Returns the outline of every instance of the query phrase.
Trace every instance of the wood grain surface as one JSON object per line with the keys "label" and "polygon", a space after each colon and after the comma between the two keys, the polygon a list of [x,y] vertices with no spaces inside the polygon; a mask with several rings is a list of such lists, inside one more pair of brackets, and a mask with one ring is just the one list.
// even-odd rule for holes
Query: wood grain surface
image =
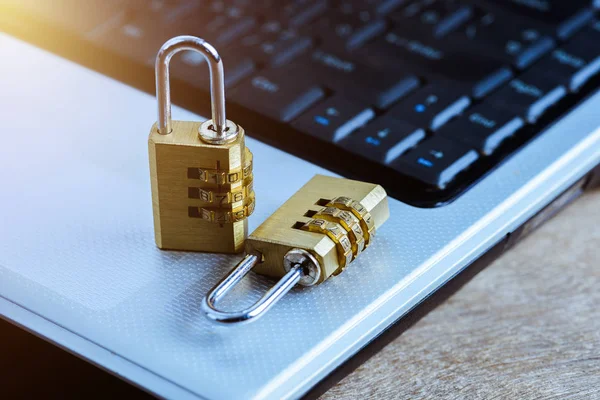
{"label": "wood grain surface", "polygon": [[476,276],[448,300],[422,319],[323,395],[320,400],[347,399],[600,399],[600,190],[585,195]]}

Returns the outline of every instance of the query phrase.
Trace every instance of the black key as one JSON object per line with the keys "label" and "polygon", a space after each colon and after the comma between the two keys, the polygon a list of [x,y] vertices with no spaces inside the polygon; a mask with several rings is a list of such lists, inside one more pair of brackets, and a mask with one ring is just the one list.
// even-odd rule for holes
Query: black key
{"label": "black key", "polygon": [[557,35],[560,39],[565,40],[570,38],[587,24],[593,20],[594,14],[592,10],[588,9],[584,9],[563,22],[556,28]]}
{"label": "black key", "polygon": [[216,45],[223,46],[233,42],[249,32],[256,26],[256,20],[254,17],[235,14],[231,15],[227,13],[219,14],[212,14],[203,15],[201,11],[197,13],[192,13],[176,23],[178,30],[182,32],[187,30],[197,32],[197,35]]}
{"label": "black key", "polygon": [[505,42],[505,50],[506,58],[513,61],[512,62],[514,66],[519,69],[525,69],[531,65],[555,47],[555,40],[548,36],[544,36],[528,45],[524,46],[522,42],[513,41],[509,40]]}
{"label": "black key", "polygon": [[433,37],[440,38],[457,29],[462,26],[470,20],[473,14],[473,7],[465,4],[461,4],[454,0],[438,0],[425,2],[415,1],[405,7],[393,12],[389,17],[398,24],[409,29],[421,29],[432,35]]}
{"label": "black key", "polygon": [[415,127],[407,123],[388,116],[383,116],[375,120],[340,142],[341,146],[354,153],[365,157],[382,164],[388,164],[407,151],[412,148],[425,138],[425,130]]}
{"label": "black key", "polygon": [[372,109],[363,107],[357,104],[351,102],[339,95],[337,95],[312,108],[292,123],[292,126],[303,132],[319,138],[325,141],[336,142],[342,140],[373,118],[375,114]]}
{"label": "black key", "polygon": [[310,37],[306,36],[301,36],[292,31],[282,29],[281,25],[275,22],[264,23],[258,30],[243,37],[239,40],[231,47],[233,52],[240,52],[256,61],[258,63],[274,67],[284,65],[308,50],[312,45],[312,41]]}
{"label": "black key", "polygon": [[285,68],[280,68],[275,70],[265,71],[247,80],[228,93],[230,99],[243,106],[282,122],[289,122],[294,118],[324,97],[324,91],[306,76],[294,76]]}
{"label": "black key", "polygon": [[560,48],[556,49],[549,55],[542,59],[538,65],[539,69],[565,86],[572,92],[578,91],[587,81],[600,72],[600,46],[595,47],[589,46],[587,42],[575,39]]}
{"label": "black key", "polygon": [[229,43],[249,32],[256,24],[256,20],[252,17],[233,18],[229,17],[220,16],[205,25],[206,32],[206,36],[215,38],[214,43],[218,45],[224,45]]}
{"label": "black key", "polygon": [[438,22],[434,28],[433,33],[435,37],[442,37],[455,30],[466,23],[472,16],[472,8],[466,5],[454,6],[439,22]]}
{"label": "black key", "polygon": [[416,126],[430,129],[434,131],[438,129],[453,117],[459,114],[471,104],[470,98],[466,95],[457,87],[449,85],[429,85],[413,94],[398,104],[391,108],[388,114],[395,118],[404,120]]}
{"label": "black key", "polygon": [[153,65],[157,52],[164,42],[173,37],[182,34],[203,37],[216,44],[222,44],[232,40],[251,26],[247,25],[245,17],[238,15],[231,16],[227,14],[218,15],[195,8],[183,17],[173,23],[170,19],[168,11],[174,12],[180,9],[177,2],[143,2],[143,8],[140,4],[137,9],[146,10],[135,13],[127,13],[127,18],[123,18],[120,23],[90,35],[90,39],[124,56],[149,65]]}
{"label": "black key", "polygon": [[331,14],[322,18],[314,24],[309,26],[305,29],[305,33],[316,37],[323,46],[333,50],[343,48],[348,50],[352,50],[362,45],[366,42],[379,35],[386,29],[386,22],[382,19],[369,19],[363,20],[353,15],[335,14]]}
{"label": "black key", "polygon": [[[174,57],[171,62],[172,67],[170,69],[172,75],[187,82],[192,85],[208,91],[210,88],[210,76],[207,64],[204,56],[196,52],[188,51]],[[251,59],[246,57],[238,58],[235,54],[231,54],[226,51],[221,54],[226,72],[224,76],[226,89],[231,88],[254,72],[256,68],[255,64]]]}
{"label": "black key", "polygon": [[254,28],[257,22],[254,16],[246,14],[247,10],[241,7],[226,4],[221,1],[214,1],[208,4],[196,1],[172,0],[133,0],[144,5],[138,8],[147,8],[150,12],[144,13],[149,19],[162,21],[173,32],[177,34],[189,34],[202,37],[220,49],[236,40]]}
{"label": "black key", "polygon": [[503,141],[512,136],[525,125],[523,120],[509,111],[497,108],[487,103],[482,103],[460,117],[451,122],[440,130],[437,134],[446,138],[463,143],[477,150],[481,153],[487,155],[491,155]]}
{"label": "black key", "polygon": [[475,98],[480,98],[486,96],[511,78],[513,73],[509,67],[496,59],[481,54],[475,50],[471,51],[469,44],[453,42],[444,39],[434,40],[420,39],[395,30],[388,33],[381,38],[357,50],[357,54],[370,65],[376,68],[391,69],[400,67],[415,71],[429,81],[443,79],[464,87],[465,91]]}
{"label": "black key", "polygon": [[[583,40],[587,42],[591,45],[595,44],[597,45],[600,38],[600,20],[595,20],[588,25],[586,27],[577,37],[573,38],[573,41],[578,40]],[[598,5],[598,9],[600,9],[600,2]]]}
{"label": "black key", "polygon": [[307,6],[302,10],[294,15],[289,19],[289,25],[293,27],[298,27],[308,23],[312,21],[321,15],[326,11],[327,7],[327,2],[325,1],[316,0]]}
{"label": "black key", "polygon": [[480,99],[488,95],[494,91],[513,77],[513,72],[510,68],[506,67],[501,67],[498,69],[493,71],[488,75],[484,76],[481,80],[477,81],[472,87],[471,93],[472,97],[476,99]]}
{"label": "black key", "polygon": [[461,144],[442,137],[435,136],[432,138],[421,142],[416,148],[392,163],[391,166],[398,171],[428,184],[442,189],[460,173],[472,165],[479,157],[477,152]]}
{"label": "black key", "polygon": [[589,7],[592,1],[588,0],[529,1],[515,0],[496,0],[491,2],[493,2],[520,15],[535,19],[550,26],[556,27],[556,34],[562,39],[566,39],[591,20],[593,14]]}
{"label": "black key", "polygon": [[[581,47],[586,46],[597,51],[598,47],[598,43],[600,43],[600,19],[594,21],[587,26],[568,43],[580,42]],[[600,0],[599,1],[598,6],[598,10],[600,10]]]}
{"label": "black key", "polygon": [[[177,34],[163,25],[157,20],[150,19],[145,16],[139,16],[134,18],[128,19],[122,24],[118,24],[96,35],[92,36],[92,40],[100,45],[118,53],[125,57],[147,65],[153,65],[158,51],[164,42]],[[198,32],[187,32],[193,35]]]}
{"label": "black key", "polygon": [[404,97],[418,87],[420,83],[418,78],[411,74],[402,73],[400,68],[396,67],[395,71],[383,71],[374,69],[355,61],[352,58],[323,50],[315,50],[310,55],[299,67],[299,74],[306,74],[317,77],[323,86],[344,94],[349,98],[357,98],[362,103],[371,104],[379,108],[386,108],[393,103]]}
{"label": "black key", "polygon": [[318,18],[327,10],[328,4],[327,0],[288,0],[281,3],[274,4],[269,11],[273,19],[280,20],[286,25],[292,27],[299,27],[308,23]]}
{"label": "black key", "polygon": [[[173,23],[179,19],[184,18],[191,13],[198,13],[200,7],[200,3],[196,1],[164,0],[119,0],[123,6],[127,6],[128,10],[136,13],[136,15],[144,15],[148,18],[154,20],[161,20],[164,24]],[[203,20],[199,21],[196,21],[200,23],[208,21],[208,17]],[[201,15],[206,15],[206,12],[203,10]]]}
{"label": "black key", "polygon": [[528,123],[535,123],[549,108],[557,103],[565,96],[567,92],[565,88],[554,80],[547,77],[544,71],[536,67],[530,70],[521,76],[513,80],[503,88],[489,98],[490,102],[523,117]]}
{"label": "black key", "polygon": [[367,19],[372,20],[386,15],[397,8],[402,4],[406,2],[406,0],[342,0],[337,3],[336,8],[339,12],[348,15],[353,15],[365,20]]}
{"label": "black key", "polygon": [[550,36],[552,32],[547,26],[527,20],[520,19],[514,16],[497,13],[485,13],[464,28],[448,36],[458,42],[463,41],[465,46],[473,46],[472,51],[476,53],[481,52],[511,64],[520,69],[525,69],[550,51],[555,47],[555,40]]}
{"label": "black key", "polygon": [[[252,0],[208,0],[210,1],[200,0],[204,13],[208,12],[219,15],[228,15],[233,17],[243,15],[251,15],[254,11],[261,3],[265,3],[265,1],[261,1],[257,2]],[[183,1],[189,3],[197,2],[199,0],[174,0],[177,1]],[[148,0],[136,0],[139,1],[143,1],[148,2]],[[173,1],[171,0],[159,0],[162,1]]]}
{"label": "black key", "polygon": [[280,0],[216,0],[210,0],[210,3],[213,4],[217,2],[224,3],[224,8],[229,8],[233,6],[243,8],[241,9],[248,10],[244,12],[247,14],[253,13],[251,14],[261,15],[273,10],[274,6],[279,5],[283,2]]}

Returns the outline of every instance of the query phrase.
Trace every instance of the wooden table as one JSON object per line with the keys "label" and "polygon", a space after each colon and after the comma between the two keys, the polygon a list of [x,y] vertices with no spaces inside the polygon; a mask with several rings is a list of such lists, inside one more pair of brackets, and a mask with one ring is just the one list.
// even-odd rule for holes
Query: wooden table
{"label": "wooden table", "polygon": [[323,395],[322,400],[351,399],[600,399],[600,189],[584,196],[480,273],[445,302],[422,319]]}

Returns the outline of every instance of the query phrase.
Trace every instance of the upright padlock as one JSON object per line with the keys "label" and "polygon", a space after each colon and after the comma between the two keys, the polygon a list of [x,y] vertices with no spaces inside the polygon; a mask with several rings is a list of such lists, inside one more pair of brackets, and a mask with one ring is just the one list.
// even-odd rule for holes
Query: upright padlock
{"label": "upright padlock", "polygon": [[[226,119],[223,63],[215,48],[202,39],[191,36],[180,36],[167,41],[159,51],[156,60],[156,86],[158,102],[158,121],[152,128],[149,138],[149,152],[155,235],[156,245],[162,249],[204,251],[233,253],[242,251],[247,234],[247,218],[254,211],[255,197],[253,189],[252,155],[245,145],[245,135],[242,127]],[[212,118],[203,123],[187,121],[171,121],[169,70],[170,59],[177,53],[184,50],[200,52],[206,59],[210,70],[211,88]]]}
{"label": "upright padlock", "polygon": [[[248,321],[263,314],[297,283],[306,286],[320,284],[333,275],[339,274],[373,242],[376,230],[390,217],[386,191],[379,185],[338,178],[316,175],[250,235],[245,245],[247,254],[237,266],[206,295],[201,307],[209,318],[217,322],[232,323]],[[244,310],[232,312],[217,309],[216,304],[251,270],[260,274],[280,279],[265,295],[252,306]]]}

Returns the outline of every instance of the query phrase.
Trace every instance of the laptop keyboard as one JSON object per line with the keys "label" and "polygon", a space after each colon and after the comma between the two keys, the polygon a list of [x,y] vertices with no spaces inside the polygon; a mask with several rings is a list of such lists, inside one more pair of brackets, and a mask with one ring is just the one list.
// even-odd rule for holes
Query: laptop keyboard
{"label": "laptop keyboard", "polygon": [[[152,92],[154,55],[165,40],[180,33],[201,36],[216,46],[224,59],[229,114],[255,137],[349,177],[381,183],[392,196],[415,206],[432,207],[450,202],[598,87],[600,67],[600,23],[591,0],[276,0],[55,0],[12,0],[14,12],[40,23],[39,29],[57,30],[66,44],[76,40],[103,51],[113,65],[139,65],[145,90]],[[172,76],[179,84],[174,101],[208,92],[210,75],[202,58],[192,52],[173,59]],[[208,114],[206,103],[184,103],[199,113]],[[77,50],[68,55],[77,61]]]}

